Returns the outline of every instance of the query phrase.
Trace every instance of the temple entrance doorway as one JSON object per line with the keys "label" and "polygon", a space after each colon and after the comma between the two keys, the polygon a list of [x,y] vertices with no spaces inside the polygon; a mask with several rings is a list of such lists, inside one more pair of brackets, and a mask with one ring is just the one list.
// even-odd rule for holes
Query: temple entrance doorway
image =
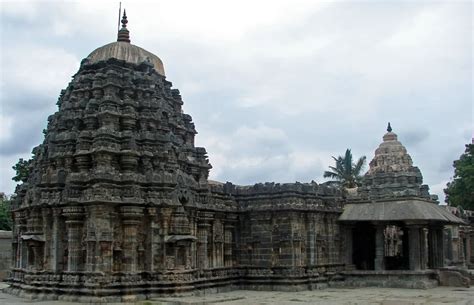
{"label": "temple entrance doorway", "polygon": [[[381,270],[376,268],[376,260],[380,260],[379,264],[383,270],[410,270],[409,257],[409,232],[405,226],[397,224],[377,225],[367,222],[362,222],[354,226],[352,233],[352,261],[357,270]],[[376,234],[380,234],[380,246],[377,247]]]}
{"label": "temple entrance doorway", "polygon": [[375,248],[375,229],[371,224],[367,223],[359,223],[354,229],[352,233],[353,243],[353,262],[357,270],[374,270]]}

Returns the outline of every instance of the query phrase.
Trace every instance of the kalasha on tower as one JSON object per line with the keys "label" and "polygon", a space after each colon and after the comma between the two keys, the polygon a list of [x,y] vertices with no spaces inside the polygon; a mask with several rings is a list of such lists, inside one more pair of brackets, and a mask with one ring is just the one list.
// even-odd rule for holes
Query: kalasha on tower
{"label": "kalasha on tower", "polygon": [[[33,157],[27,181],[17,187],[13,207],[13,257],[8,292],[35,298],[102,302],[132,300],[192,291],[232,289],[301,290],[351,284],[351,269],[362,269],[364,273],[355,273],[357,287],[365,284],[360,276],[379,276],[370,282],[386,286],[427,288],[433,285],[436,272],[422,269],[443,267],[441,235],[444,224],[461,221],[446,214],[429,195],[427,187],[421,185],[421,172],[411,165],[411,159],[392,132],[387,133],[373,160],[364,184],[355,199],[347,198],[341,189],[315,183],[259,183],[252,186],[240,186],[208,180],[210,165],[204,148],[194,146],[195,128],[190,116],[183,113],[180,93],[166,79],[162,61],[155,55],[130,43],[125,12],[117,41],[98,48],[82,61],[80,68],[58,100],[59,110],[49,117],[44,142],[33,150]],[[394,259],[384,252],[384,229],[395,222],[405,234],[404,240],[392,240],[403,248],[402,257]],[[423,213],[415,222],[402,222],[407,206],[413,206]],[[387,205],[393,206],[397,218],[377,212],[377,218],[367,218],[368,212]],[[429,229],[430,243],[420,245]],[[408,279],[397,269],[412,270]],[[379,272],[387,266],[398,270]]]}

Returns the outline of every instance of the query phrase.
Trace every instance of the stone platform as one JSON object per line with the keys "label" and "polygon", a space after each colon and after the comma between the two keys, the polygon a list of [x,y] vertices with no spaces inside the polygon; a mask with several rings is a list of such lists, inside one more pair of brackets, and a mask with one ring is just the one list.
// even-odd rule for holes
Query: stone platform
{"label": "stone platform", "polygon": [[354,270],[352,271],[348,271],[342,272],[345,281],[338,282],[336,283],[343,287],[350,287],[354,288],[359,287],[373,287],[396,288],[428,289],[438,287],[437,272],[434,270],[422,270],[418,271],[404,270],[386,270],[374,271]]}
{"label": "stone platform", "polygon": [[[208,304],[237,305],[269,305],[273,304],[280,305],[286,304],[297,305],[308,304],[331,305],[351,304],[394,305],[420,305],[424,304],[437,305],[443,304],[470,305],[474,304],[474,288],[437,287],[432,289],[423,289],[371,288],[348,289],[344,288],[333,288],[321,290],[294,292],[273,292],[238,290],[229,292],[198,296],[188,297],[159,298],[143,301],[127,303],[107,303],[111,305],[196,305]],[[77,305],[85,303],[58,301],[32,301],[13,296],[0,292],[0,304],[17,305],[33,304],[46,305]],[[0,287],[7,287],[3,283]]]}

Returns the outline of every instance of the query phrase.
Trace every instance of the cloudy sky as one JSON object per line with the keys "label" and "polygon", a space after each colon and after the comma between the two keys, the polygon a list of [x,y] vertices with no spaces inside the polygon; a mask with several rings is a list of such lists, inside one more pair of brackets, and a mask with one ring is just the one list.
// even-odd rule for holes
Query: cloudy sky
{"label": "cloudy sky", "polygon": [[[355,157],[366,155],[369,161],[380,142],[389,120],[433,192],[444,198],[442,190],[453,174],[452,161],[458,158],[473,136],[473,49],[473,6],[471,1],[268,1],[129,1],[121,1],[127,11],[132,42],[158,55],[164,61],[167,77],[183,95],[185,112],[192,115],[198,131],[196,145],[206,147],[212,164],[211,179],[246,184],[269,181],[282,182],[323,182],[322,174],[332,162],[331,156],[342,155],[346,148],[351,148]],[[56,103],[60,90],[66,87],[82,59],[95,49],[116,39],[118,1],[0,1],[1,64],[0,81],[0,190],[9,194],[14,190],[12,165],[20,158],[29,158],[32,148],[42,142],[48,116],[57,110]]]}

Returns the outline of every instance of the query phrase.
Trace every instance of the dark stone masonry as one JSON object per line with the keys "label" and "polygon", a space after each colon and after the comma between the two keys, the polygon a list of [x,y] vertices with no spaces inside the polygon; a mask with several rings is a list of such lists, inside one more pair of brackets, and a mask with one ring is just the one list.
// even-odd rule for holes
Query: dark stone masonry
{"label": "dark stone masonry", "polygon": [[[80,68],[58,99],[58,111],[49,117],[44,142],[33,150],[34,156],[28,181],[18,186],[14,203],[13,266],[9,279],[9,293],[52,299],[103,301],[142,299],[164,294],[240,289],[302,290],[347,285],[361,286],[364,280],[354,280],[367,273],[376,282],[388,272],[403,287],[403,275],[416,278],[418,287],[436,286],[435,269],[443,266],[442,235],[443,224],[455,224],[460,220],[447,212],[443,213],[422,182],[421,171],[411,165],[411,159],[392,131],[387,133],[371,164],[363,187],[351,195],[331,187],[313,182],[285,184],[268,183],[245,186],[209,181],[210,164],[204,148],[194,146],[195,128],[190,115],[182,113],[183,102],[179,91],[166,79],[162,62],[157,56],[131,44],[125,17],[117,41],[99,48],[82,61]],[[358,209],[374,210],[382,204],[393,205],[393,215],[370,215]],[[412,204],[421,212],[415,217],[396,212]]]}

